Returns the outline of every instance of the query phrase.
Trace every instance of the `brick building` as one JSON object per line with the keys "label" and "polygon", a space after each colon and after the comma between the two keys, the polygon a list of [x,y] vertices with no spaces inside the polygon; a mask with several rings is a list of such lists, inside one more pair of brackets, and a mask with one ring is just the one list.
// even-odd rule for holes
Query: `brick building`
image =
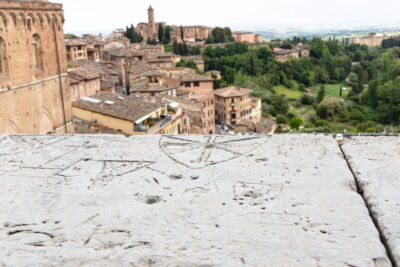
{"label": "brick building", "polygon": [[155,22],[155,14],[154,10],[151,5],[148,9],[148,22],[146,23],[143,22],[138,24],[137,25],[135,29],[143,38],[144,41],[153,40],[158,40],[158,30],[160,26],[164,27],[167,25],[163,22]]}
{"label": "brick building", "polygon": [[6,1],[0,0],[0,133],[24,133],[28,134],[39,133],[71,133],[73,129],[70,99],[68,89],[67,58],[65,48],[63,27],[64,17],[61,4],[54,4],[44,0],[28,1]]}
{"label": "brick building", "polygon": [[192,42],[205,41],[210,35],[213,29],[212,27],[202,26],[203,25],[187,26],[179,26],[173,25],[172,28],[171,37],[173,41],[182,42],[182,28],[183,30],[184,41],[187,42]]}
{"label": "brick building", "polygon": [[83,97],[90,96],[100,92],[101,88],[101,76],[97,73],[91,72],[82,68],[71,70],[68,71],[70,84],[69,91],[70,91],[71,101],[75,101]]}
{"label": "brick building", "polygon": [[367,36],[357,37],[350,37],[344,38],[344,43],[347,44],[355,44],[366,45],[370,47],[374,47],[381,46],[383,41],[390,38],[390,36],[386,35],[379,35],[379,36],[375,33],[371,33]]}
{"label": "brick building", "polygon": [[249,89],[232,86],[220,89],[214,91],[215,97],[215,101],[216,117],[217,121],[230,126],[235,126],[237,123],[245,121],[250,121],[254,123],[258,123],[261,118],[261,102],[259,99],[251,97],[253,90]]}
{"label": "brick building", "polygon": [[67,59],[70,62],[78,60],[88,60],[88,47],[86,42],[73,40],[70,40],[65,42],[66,45]]}
{"label": "brick building", "polygon": [[297,45],[291,49],[274,48],[273,56],[276,61],[281,62],[285,62],[291,59],[296,59],[309,57],[310,53],[310,46],[301,44]]}
{"label": "brick building", "polygon": [[188,91],[192,91],[194,94],[201,95],[207,95],[213,92],[213,82],[214,80],[210,77],[194,73],[190,73],[184,75],[180,78],[181,88]]}
{"label": "brick building", "polygon": [[235,42],[248,43],[260,43],[264,41],[264,39],[262,35],[256,34],[251,32],[235,31],[237,32],[233,32],[233,37],[235,38]]}
{"label": "brick building", "polygon": [[[172,41],[182,42],[182,33],[181,28],[183,31],[184,41],[188,42],[203,41],[207,39],[211,33],[213,28],[205,26],[198,25],[192,26],[186,26],[180,27],[182,26],[172,25],[171,37]],[[158,30],[160,26],[166,27],[166,22],[156,22],[154,9],[150,6],[148,9],[148,22],[143,22],[136,25],[135,31],[142,36],[144,41],[153,40],[158,40]]]}

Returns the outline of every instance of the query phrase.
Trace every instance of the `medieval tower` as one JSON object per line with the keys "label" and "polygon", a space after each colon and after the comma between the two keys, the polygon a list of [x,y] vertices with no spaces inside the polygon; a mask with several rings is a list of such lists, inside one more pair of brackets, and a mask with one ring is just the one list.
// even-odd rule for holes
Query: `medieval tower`
{"label": "medieval tower", "polygon": [[149,39],[157,39],[156,23],[155,22],[154,10],[151,5],[148,10],[148,28],[149,34],[148,32]]}

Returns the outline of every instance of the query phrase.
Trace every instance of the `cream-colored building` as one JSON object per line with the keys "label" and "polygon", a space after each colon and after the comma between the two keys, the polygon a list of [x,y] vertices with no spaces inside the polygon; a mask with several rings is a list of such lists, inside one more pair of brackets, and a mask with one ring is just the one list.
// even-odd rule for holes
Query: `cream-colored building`
{"label": "cream-colored building", "polygon": [[253,90],[234,86],[224,88],[215,90],[214,92],[215,96],[215,100],[216,118],[219,122],[230,126],[234,126],[238,123],[244,121],[249,121],[254,123],[258,123],[261,118],[261,100],[251,97]]}
{"label": "cream-colored building", "polygon": [[56,4],[45,1],[6,1],[0,0],[0,133],[40,134],[53,133],[71,133],[73,130],[70,97],[68,89],[67,58],[65,47],[63,30],[64,16],[61,4]]}
{"label": "cream-colored building", "polygon": [[109,132],[112,130],[116,133],[128,135],[155,134],[179,134],[183,133],[183,115],[182,110],[178,105],[170,103],[169,106],[162,102],[161,98],[148,98],[137,95],[126,96],[114,94],[97,94],[91,97],[85,97],[73,102],[72,108],[74,119],[78,121],[82,126],[82,121],[87,125],[88,133],[96,133]]}
{"label": "cream-colored building", "polygon": [[78,60],[88,60],[88,50],[87,43],[80,41],[71,40],[66,42],[67,60],[70,62]]}

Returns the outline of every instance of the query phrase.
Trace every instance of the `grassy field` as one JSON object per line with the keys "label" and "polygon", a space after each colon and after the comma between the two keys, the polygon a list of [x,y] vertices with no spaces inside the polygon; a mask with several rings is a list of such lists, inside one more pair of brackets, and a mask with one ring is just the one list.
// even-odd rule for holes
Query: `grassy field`
{"label": "grassy field", "polygon": [[302,94],[303,93],[297,90],[290,89],[284,86],[280,85],[281,86],[274,86],[273,88],[277,94],[279,94],[284,95],[290,99],[292,99],[296,100],[300,98],[301,98]]}
{"label": "grassy field", "polygon": [[[326,96],[327,98],[332,97],[340,97],[340,88],[345,88],[348,90],[343,91],[343,97],[346,96],[351,89],[351,87],[349,84],[345,83],[340,83],[336,84],[325,84]],[[312,87],[315,96],[316,95],[320,89],[321,85],[317,85]]]}
{"label": "grassy field", "polygon": [[167,44],[169,45],[164,45],[165,53],[168,53],[173,52],[173,48],[172,45],[171,45]]}
{"label": "grassy field", "polygon": [[[311,106],[301,106],[299,107],[296,105],[304,93],[300,91],[288,88],[284,86],[280,85],[281,86],[274,86],[273,88],[277,94],[285,95],[289,99],[290,110],[289,112],[294,114],[299,117],[304,121],[305,121],[315,114],[315,109]],[[326,92],[326,96],[325,99],[335,97],[340,97],[340,88],[344,88],[348,89],[344,91],[342,97],[345,97],[351,89],[350,85],[346,83],[340,83],[336,84],[324,84]],[[311,88],[315,97],[320,89],[321,85],[316,85]]]}

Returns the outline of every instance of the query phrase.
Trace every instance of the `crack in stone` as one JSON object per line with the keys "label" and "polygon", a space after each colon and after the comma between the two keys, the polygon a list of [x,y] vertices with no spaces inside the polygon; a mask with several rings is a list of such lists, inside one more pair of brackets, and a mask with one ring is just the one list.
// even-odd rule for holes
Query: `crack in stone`
{"label": "crack in stone", "polygon": [[345,160],[350,171],[351,172],[356,184],[357,189],[357,193],[361,196],[369,213],[369,215],[379,234],[380,239],[383,246],[384,246],[387,253],[388,257],[391,262],[392,266],[397,267],[398,267],[392,251],[385,237],[383,230],[379,224],[378,219],[374,216],[374,212],[372,211],[367,199],[364,194],[362,189],[361,188],[359,179],[350,162],[350,161],[343,148],[340,144],[339,147]]}

